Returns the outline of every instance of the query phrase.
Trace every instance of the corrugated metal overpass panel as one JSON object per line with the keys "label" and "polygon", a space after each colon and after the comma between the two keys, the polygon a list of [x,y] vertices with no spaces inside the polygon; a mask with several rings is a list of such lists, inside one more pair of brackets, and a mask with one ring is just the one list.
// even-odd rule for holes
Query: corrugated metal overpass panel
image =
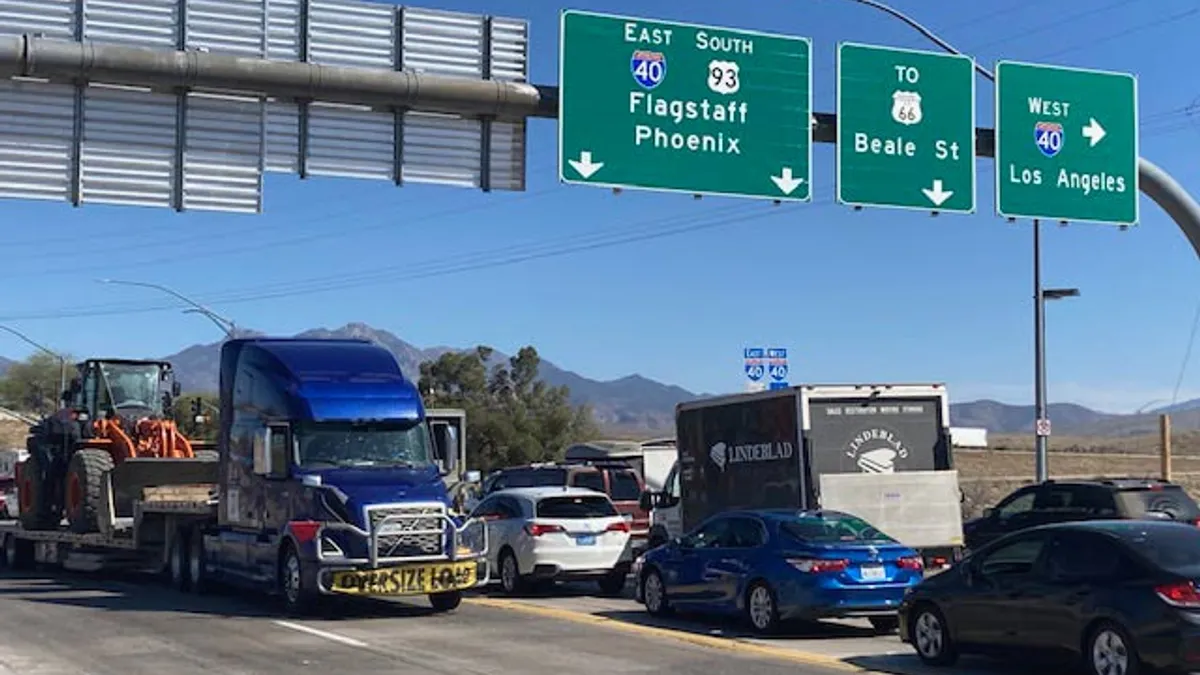
{"label": "corrugated metal overpass panel", "polygon": [[[170,207],[178,210],[260,211],[263,171],[448,185],[481,189],[523,190],[525,186],[526,123],[522,121],[465,119],[457,116],[334,104],[268,100],[229,92],[153,93],[143,88],[94,85],[79,89],[32,80],[0,81],[0,111],[7,123],[0,128],[0,197]],[[0,34],[40,33],[57,39],[81,39],[168,49],[180,48],[355,67],[409,69],[434,75],[525,82],[528,76],[528,24],[522,20],[347,0],[82,0],[83,14],[76,16],[76,0],[0,0]]]}

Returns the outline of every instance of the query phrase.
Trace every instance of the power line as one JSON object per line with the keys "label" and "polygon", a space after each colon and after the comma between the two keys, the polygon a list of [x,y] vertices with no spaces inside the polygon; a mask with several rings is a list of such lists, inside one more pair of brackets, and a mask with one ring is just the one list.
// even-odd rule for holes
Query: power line
{"label": "power line", "polygon": [[[770,208],[754,213],[733,214],[713,220],[711,211],[698,222],[693,214],[679,214],[664,220],[688,221],[672,227],[645,232],[646,222],[625,229],[631,232],[615,238],[609,232],[607,238],[590,237],[595,241],[583,241],[584,237],[551,248],[534,246],[497,259],[478,259],[473,262],[457,262],[447,267],[444,260],[430,261],[424,264],[390,266],[355,275],[342,275],[290,282],[285,289],[264,292],[244,289],[223,295],[202,296],[203,301],[210,304],[228,305],[313,294],[390,282],[422,279],[510,265],[537,259],[542,259],[700,231],[761,219],[782,213],[778,208]],[[2,320],[23,320],[56,319],[135,314],[178,309],[177,304],[155,304],[136,307],[106,309],[94,306],[76,310],[13,315]]]}

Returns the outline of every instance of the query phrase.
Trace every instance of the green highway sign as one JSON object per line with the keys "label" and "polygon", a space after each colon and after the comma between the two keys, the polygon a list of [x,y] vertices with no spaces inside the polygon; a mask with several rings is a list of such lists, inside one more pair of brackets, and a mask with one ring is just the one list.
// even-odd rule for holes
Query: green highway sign
{"label": "green highway sign", "polygon": [[1136,225],[1139,219],[1138,136],[1137,81],[1135,75],[1003,61],[996,66],[995,159],[997,214],[1006,217]]}
{"label": "green highway sign", "polygon": [[562,11],[560,40],[559,177],[562,182],[608,187],[800,201],[811,200],[811,42],[806,38],[570,10]]}
{"label": "green highway sign", "polygon": [[840,42],[837,54],[837,117],[836,188],[838,201],[845,204],[970,213],[975,211],[975,93],[974,60],[966,56]]}

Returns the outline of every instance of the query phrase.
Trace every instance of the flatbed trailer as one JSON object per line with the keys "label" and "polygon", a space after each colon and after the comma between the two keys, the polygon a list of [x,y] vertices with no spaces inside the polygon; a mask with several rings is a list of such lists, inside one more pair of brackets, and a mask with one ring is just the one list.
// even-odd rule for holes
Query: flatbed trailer
{"label": "flatbed trailer", "polygon": [[117,567],[138,569],[155,573],[167,571],[171,562],[170,553],[176,533],[191,527],[208,527],[217,522],[217,500],[212,495],[213,485],[149,487],[144,490],[144,498],[134,502],[133,517],[118,518],[113,515],[110,483],[105,482],[100,485],[103,496],[98,522],[101,530],[90,533],[70,532],[64,524],[59,529],[41,530],[24,529],[19,520],[0,520],[0,535],[4,552],[3,563],[11,569],[23,569],[35,564],[57,565],[86,570]]}

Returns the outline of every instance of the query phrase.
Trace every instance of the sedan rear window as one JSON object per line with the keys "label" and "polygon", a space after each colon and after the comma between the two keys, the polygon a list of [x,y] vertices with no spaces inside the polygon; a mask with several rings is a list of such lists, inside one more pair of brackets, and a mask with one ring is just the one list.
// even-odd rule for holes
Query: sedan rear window
{"label": "sedan rear window", "polygon": [[1157,527],[1142,529],[1132,527],[1122,528],[1120,535],[1131,548],[1157,566],[1164,569],[1181,575],[1194,576],[1200,568],[1200,528],[1193,526],[1181,524],[1177,526]]}
{"label": "sedan rear window", "polygon": [[610,471],[611,491],[611,498],[615,501],[639,501],[641,494],[641,488],[635,473],[628,470]]}
{"label": "sedan rear window", "polygon": [[578,519],[611,517],[619,515],[610,500],[602,496],[571,496],[569,497],[547,497],[538,502],[536,516],[540,518],[555,519]]}
{"label": "sedan rear window", "polygon": [[783,533],[804,543],[829,544],[852,542],[895,542],[892,538],[883,533],[862,519],[847,515],[835,516],[801,516],[780,522],[780,528]]}

